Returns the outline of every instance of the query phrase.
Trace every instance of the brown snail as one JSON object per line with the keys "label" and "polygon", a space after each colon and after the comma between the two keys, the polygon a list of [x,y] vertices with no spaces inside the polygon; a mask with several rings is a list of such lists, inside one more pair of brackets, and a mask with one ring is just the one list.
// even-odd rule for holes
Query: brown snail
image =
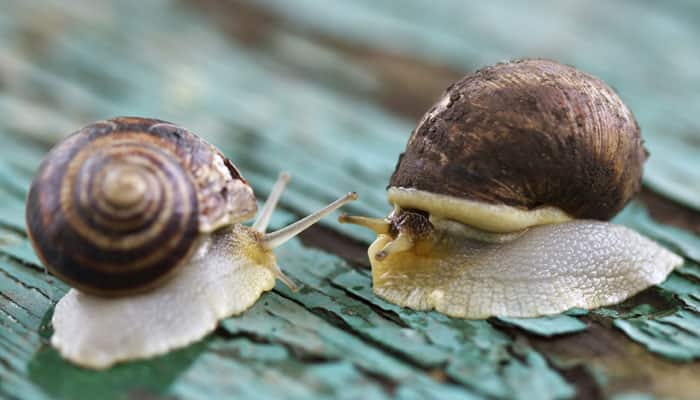
{"label": "brown snail", "polygon": [[321,210],[279,231],[265,234],[268,223],[289,176],[282,174],[255,223],[250,227],[239,224],[255,215],[257,207],[253,191],[234,165],[214,147],[192,133],[165,121],[141,118],[117,118],[92,124],[68,137],[55,146],[43,161],[31,186],[27,202],[27,226],[33,247],[48,270],[73,287],[57,304],[52,320],[55,332],[51,341],[63,356],[81,365],[96,368],[107,367],[118,361],[153,356],[197,340],[215,328],[220,319],[242,312],[253,304],[263,291],[272,290],[277,277],[294,289],[294,283],[281,272],[272,250],[357,196],[352,192]]}
{"label": "brown snail", "polygon": [[369,249],[375,293],[392,302],[415,309],[434,309],[452,316],[476,319],[492,316],[530,317],[557,313],[576,307],[587,309],[617,303],[650,286],[661,282],[683,259],[633,231],[607,222],[638,192],[646,154],[635,118],[616,93],[603,82],[570,66],[542,59],[527,59],[486,67],[452,84],[413,131],[388,185],[388,202],[395,207],[386,219],[344,216],[339,220],[371,228],[379,236]]}

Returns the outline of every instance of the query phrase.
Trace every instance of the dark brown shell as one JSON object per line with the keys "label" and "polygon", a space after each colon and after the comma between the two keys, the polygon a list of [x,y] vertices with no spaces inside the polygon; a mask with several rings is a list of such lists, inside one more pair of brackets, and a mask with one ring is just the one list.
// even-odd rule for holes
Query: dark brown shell
{"label": "dark brown shell", "polygon": [[186,130],[164,121],[140,118],[119,118],[92,124],[71,135],[55,146],[43,161],[30,189],[26,212],[28,231],[35,251],[50,271],[71,285],[85,292],[102,295],[117,295],[146,290],[155,286],[168,277],[189,258],[197,244],[200,234],[250,217],[256,212],[256,203],[252,190],[233,165],[213,146]]}
{"label": "dark brown shell", "polygon": [[601,81],[571,67],[547,60],[531,59],[500,64],[485,68],[465,77],[448,88],[442,100],[431,109],[412,133],[405,152],[399,160],[388,186],[420,189],[425,191],[494,204],[502,204],[527,209],[548,206],[558,207],[573,217],[608,220],[620,210],[640,188],[643,164],[647,155],[643,147],[638,126],[632,114],[613,90]]}

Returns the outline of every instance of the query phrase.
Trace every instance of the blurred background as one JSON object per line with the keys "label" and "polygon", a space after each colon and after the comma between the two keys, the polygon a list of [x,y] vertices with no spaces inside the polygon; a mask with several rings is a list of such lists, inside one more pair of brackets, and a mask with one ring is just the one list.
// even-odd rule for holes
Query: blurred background
{"label": "blurred background", "polygon": [[[700,127],[700,1],[491,1],[487,2],[392,0],[149,0],[0,0],[0,397],[19,398],[155,398],[153,393],[186,398],[272,394],[305,398],[331,393],[348,397],[455,398],[584,398],[649,399],[652,392],[666,398],[697,398],[700,350]],[[597,76],[615,88],[636,115],[651,156],[646,165],[641,201],[633,202],[617,220],[677,250],[687,261],[663,286],[650,289],[626,303],[594,312],[518,322],[513,320],[461,321],[433,313],[416,313],[387,304],[372,295],[366,259],[369,232],[325,218],[323,227],[280,249],[281,266],[304,287],[294,294],[279,286],[242,317],[228,319],[212,337],[164,358],[122,366],[98,375],[69,366],[48,346],[52,305],[67,288],[43,272],[24,234],[24,201],[30,181],[43,155],[56,141],[94,121],[124,115],[160,118],[184,126],[222,148],[264,200],[280,170],[293,175],[277,217],[288,220],[309,212],[353,189],[361,199],[345,208],[349,213],[386,216],[385,185],[414,125],[450,83],[483,66],[519,57],[549,57]]]}
{"label": "blurred background", "polygon": [[[644,175],[647,187],[683,205],[700,210],[700,63],[700,4],[691,0],[668,3],[645,1],[543,1],[537,2],[497,1],[485,3],[370,0],[342,1],[302,0],[217,1],[213,0],[99,1],[0,1],[0,135],[14,150],[3,155],[5,183],[11,187],[14,173],[33,173],[39,155],[56,140],[95,120],[124,115],[157,117],[185,126],[221,147],[263,196],[280,170],[289,170],[294,179],[282,203],[296,212],[307,212],[351,189],[359,192],[361,199],[348,210],[371,215],[385,215],[384,187],[413,126],[449,83],[483,66],[518,57],[547,57],[567,63],[603,79],[617,90],[636,115],[651,155]],[[349,227],[335,228],[367,241],[369,234]]]}

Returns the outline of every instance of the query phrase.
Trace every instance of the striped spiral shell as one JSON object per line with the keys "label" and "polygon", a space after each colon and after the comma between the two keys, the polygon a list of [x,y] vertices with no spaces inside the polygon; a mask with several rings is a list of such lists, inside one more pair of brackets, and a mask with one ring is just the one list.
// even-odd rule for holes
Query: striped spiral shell
{"label": "striped spiral shell", "polygon": [[187,260],[196,247],[200,234],[249,218],[256,212],[256,203],[252,190],[236,169],[216,148],[184,129],[163,121],[139,118],[118,118],[89,125],[59,143],[44,159],[32,183],[27,203],[27,223],[31,240],[36,252],[51,272],[80,291],[107,296],[119,295],[151,289],[169,277]]}

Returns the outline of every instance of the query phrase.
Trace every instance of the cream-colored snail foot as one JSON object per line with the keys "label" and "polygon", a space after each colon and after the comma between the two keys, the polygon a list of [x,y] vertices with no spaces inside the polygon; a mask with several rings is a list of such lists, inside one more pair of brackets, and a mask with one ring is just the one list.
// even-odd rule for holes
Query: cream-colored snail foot
{"label": "cream-colored snail foot", "polygon": [[52,321],[55,330],[50,342],[65,358],[82,366],[98,369],[107,368],[120,361],[152,357],[187,345],[200,339],[215,329],[219,320],[241,313],[253,305],[263,292],[273,289],[276,275],[268,269],[261,267],[242,255],[232,239],[230,231],[212,237],[177,275],[163,286],[153,291],[122,298],[105,298],[87,294],[71,289],[56,305]]}
{"label": "cream-colored snail foot", "polygon": [[467,318],[485,318],[493,316],[532,317],[559,313],[574,307],[591,309],[620,302],[649,287],[663,282],[671,271],[682,264],[681,258],[638,233],[622,226],[596,221],[577,220],[569,222],[533,227],[518,235],[511,234],[507,240],[476,240],[473,231],[458,223],[445,221],[435,223],[437,233],[432,238],[417,243],[412,249],[377,257],[392,239],[388,234],[380,234],[369,250],[372,270],[374,293],[392,303],[418,310],[434,309],[449,316]]}

